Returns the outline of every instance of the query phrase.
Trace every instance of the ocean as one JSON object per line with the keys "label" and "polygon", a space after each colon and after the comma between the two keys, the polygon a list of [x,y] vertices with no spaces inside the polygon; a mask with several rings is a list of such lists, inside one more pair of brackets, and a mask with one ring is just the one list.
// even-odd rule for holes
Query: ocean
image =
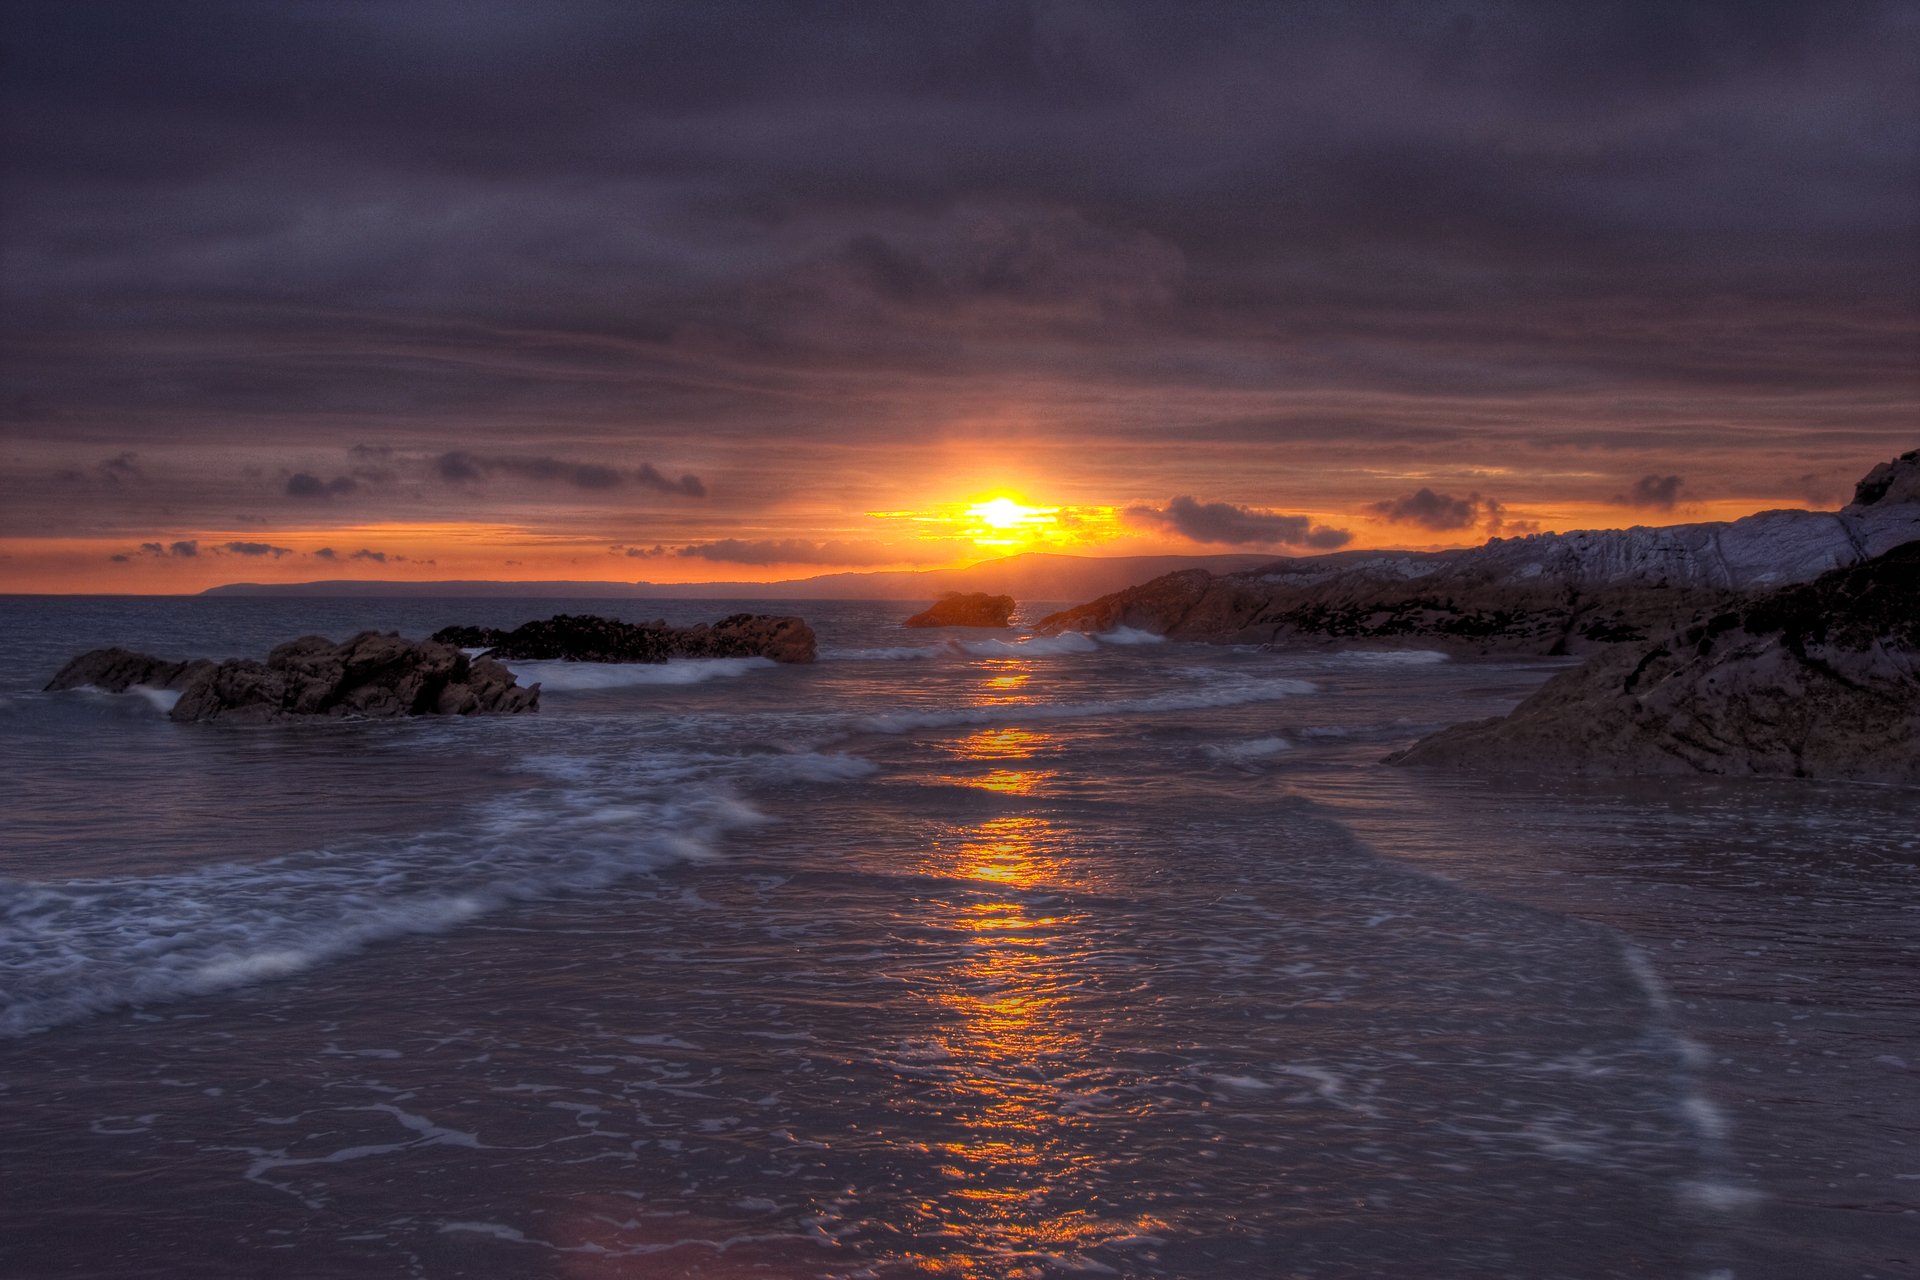
{"label": "ocean", "polygon": [[[886,603],[10,597],[0,654],[0,1274],[9,1277],[1200,1277],[1809,1280],[1916,1275],[1920,1258],[1920,793],[1784,781],[1488,779],[1382,767],[1379,757],[1434,727],[1508,710],[1560,662],[1172,644],[1127,631],[1097,638],[903,630],[914,605]],[[821,635],[819,663],[510,664],[545,689],[537,716],[264,726],[172,725],[159,695],[37,692],[69,655],[109,643],[176,657],[257,655],[299,634],[511,624],[564,611],[689,623],[741,610],[803,613]]]}

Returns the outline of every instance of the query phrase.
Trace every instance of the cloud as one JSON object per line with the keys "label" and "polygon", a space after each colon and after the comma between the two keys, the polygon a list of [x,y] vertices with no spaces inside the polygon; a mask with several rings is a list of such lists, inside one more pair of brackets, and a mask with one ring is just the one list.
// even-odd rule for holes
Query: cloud
{"label": "cloud", "polygon": [[1613,502],[1619,505],[1660,510],[1672,510],[1679,500],[1684,483],[1682,476],[1672,474],[1666,475],[1648,474],[1636,481],[1628,493],[1614,496]]}
{"label": "cloud", "polygon": [[636,483],[668,493],[676,493],[694,497],[705,497],[707,492],[705,485],[698,477],[690,473],[683,474],[677,479],[671,479],[659,472],[650,464],[642,464],[634,474]]}
{"label": "cloud", "polygon": [[1230,545],[1276,545],[1301,546],[1324,550],[1337,548],[1351,541],[1352,534],[1346,530],[1313,524],[1308,516],[1284,515],[1222,502],[1202,503],[1190,495],[1173,497],[1164,508],[1141,505],[1127,508],[1123,514],[1131,523],[1169,529],[1195,542]]}
{"label": "cloud", "polygon": [[363,561],[384,564],[390,562],[435,563],[431,560],[421,561],[413,561],[407,556],[364,548],[355,551],[349,554],[343,554],[330,547],[322,547],[311,553],[314,558],[330,562]]}
{"label": "cloud", "polygon": [[1422,487],[1413,493],[1371,504],[1370,508],[1389,522],[1413,525],[1437,532],[1460,530],[1483,526],[1491,533],[1507,528],[1520,532],[1534,531],[1538,526],[1533,522],[1513,522],[1508,520],[1505,505],[1498,500],[1473,491],[1463,498]]}
{"label": "cloud", "polygon": [[705,484],[691,473],[672,480],[647,462],[629,472],[600,464],[571,462],[547,456],[479,455],[464,451],[448,451],[434,458],[433,469],[441,479],[453,483],[477,482],[496,472],[542,482],[560,482],[588,491],[613,489],[630,483],[663,492],[700,498],[706,495]]}
{"label": "cloud", "polygon": [[229,541],[219,546],[216,550],[249,557],[270,557],[276,559],[292,554],[292,549],[266,543],[246,541]]}
{"label": "cloud", "polygon": [[136,551],[116,554],[109,557],[113,562],[125,563],[139,557],[185,559],[198,558],[201,549],[198,540],[178,540],[168,543],[150,541],[141,543]]}
{"label": "cloud", "polygon": [[286,496],[307,500],[323,500],[353,492],[358,488],[358,481],[350,476],[339,476],[327,481],[305,472],[297,472],[289,477],[286,486]]}
{"label": "cloud", "polygon": [[91,481],[98,481],[113,485],[144,478],[144,473],[138,463],[138,456],[134,451],[126,450],[102,460],[89,469],[83,470],[77,467],[64,468],[57,473],[57,479],[67,483],[85,483]]}
{"label": "cloud", "polygon": [[143,474],[137,462],[137,456],[132,450],[126,450],[97,464],[96,471],[110,481],[117,482],[124,480],[141,478]]}

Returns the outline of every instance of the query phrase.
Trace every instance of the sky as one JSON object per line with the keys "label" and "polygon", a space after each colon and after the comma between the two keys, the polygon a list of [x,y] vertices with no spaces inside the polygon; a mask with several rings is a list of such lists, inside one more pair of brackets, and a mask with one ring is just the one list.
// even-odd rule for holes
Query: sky
{"label": "sky", "polygon": [[351,577],[759,581],[853,568],[948,566],[1030,548],[1099,555],[1466,545],[1527,532],[1727,518],[1776,506],[1838,506],[1870,465],[1920,444],[1920,10],[1915,3],[1211,3],[651,3],[7,0],[0,1],[0,410],[0,591],[171,592],[228,582]]}

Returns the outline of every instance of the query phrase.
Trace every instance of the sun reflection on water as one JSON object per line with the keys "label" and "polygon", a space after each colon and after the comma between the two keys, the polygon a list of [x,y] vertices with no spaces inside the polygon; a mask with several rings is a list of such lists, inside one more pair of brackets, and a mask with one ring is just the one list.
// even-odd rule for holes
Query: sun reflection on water
{"label": "sun reflection on water", "polygon": [[[914,1260],[931,1273],[973,1278],[1042,1276],[1106,1241],[1151,1234],[1158,1222],[1105,1214],[1080,1193],[1115,1154],[1086,1139],[1074,1109],[1089,1084],[1091,1046],[1075,999],[1091,980],[1090,917],[1063,899],[1085,885],[1068,852],[1067,831],[1045,816],[1021,812],[979,822],[956,843],[930,852],[930,872],[966,886],[948,902],[941,923],[956,941],[956,957],[938,975],[928,995],[943,1016],[936,1053],[947,1066],[938,1105],[958,1134],[935,1147],[948,1190],[920,1204],[915,1239],[942,1242]],[[1049,751],[1047,734],[1018,728],[974,733],[952,747],[964,759],[1001,761],[1005,766],[971,783],[1011,795],[1030,796],[1050,773],[1019,764]]]}

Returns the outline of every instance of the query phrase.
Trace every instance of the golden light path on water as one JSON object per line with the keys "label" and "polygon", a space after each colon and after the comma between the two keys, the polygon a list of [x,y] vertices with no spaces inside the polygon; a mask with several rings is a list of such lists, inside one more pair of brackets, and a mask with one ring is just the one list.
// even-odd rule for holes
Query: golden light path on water
{"label": "golden light path on water", "polygon": [[[930,872],[976,889],[946,900],[944,927],[960,935],[959,959],[941,974],[928,995],[944,1016],[936,1050],[949,1066],[945,1106],[966,1135],[938,1147],[950,1192],[918,1206],[928,1222],[915,1233],[955,1246],[914,1259],[929,1272],[977,1279],[1038,1277],[1084,1250],[1116,1237],[1151,1234],[1160,1224],[1148,1219],[1116,1220],[1084,1207],[1065,1208],[1053,1202],[1103,1158],[1074,1138],[1073,1092],[1061,1086],[1093,1048],[1072,1032],[1068,1006],[1087,979],[1089,920],[1055,895],[1091,887],[1066,853],[1065,834],[1049,818],[1021,812],[984,819],[955,844],[930,851]],[[950,782],[1011,797],[1043,795],[1056,772],[1040,766],[1059,744],[1043,730],[1003,727],[972,732],[951,745],[957,763],[991,768],[949,776]],[[1010,704],[1035,675],[1031,662],[1011,658],[984,664],[982,705]]]}

